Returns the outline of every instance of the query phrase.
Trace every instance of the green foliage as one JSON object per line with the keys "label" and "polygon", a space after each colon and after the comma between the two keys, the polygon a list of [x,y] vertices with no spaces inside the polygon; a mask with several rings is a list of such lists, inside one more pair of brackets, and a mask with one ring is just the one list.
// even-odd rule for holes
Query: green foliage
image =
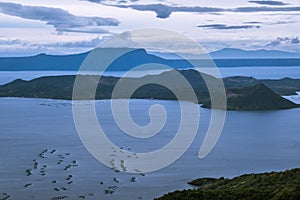
{"label": "green foliage", "polygon": [[218,179],[208,178],[202,178],[193,181],[189,183],[192,184],[199,187],[199,188],[191,190],[176,191],[165,195],[157,200],[242,200],[240,199],[247,200],[300,200],[300,168],[289,170],[282,172],[275,172],[259,174],[250,174],[244,175],[231,179],[226,179],[222,178]]}
{"label": "green foliage", "polygon": [[[177,72],[172,70],[158,75],[150,75],[138,78],[121,78],[104,76],[102,77],[91,75],[81,75],[85,81],[84,85],[77,86],[81,89],[80,95],[75,98],[87,100],[92,99],[111,99],[113,91],[119,80],[125,81],[127,85],[142,85],[132,95],[131,98],[136,99],[150,99],[173,100],[177,100],[177,98],[174,93],[179,91],[182,97],[178,100],[189,101],[197,101],[205,107],[211,108],[210,95],[206,83],[209,83],[211,91],[219,91],[220,85],[218,79],[212,76],[192,70],[182,70],[177,71],[182,74],[195,92],[198,99],[194,100],[189,93],[190,87],[175,79]],[[282,94],[293,94],[300,89],[300,79],[291,79],[287,78],[278,80],[259,80],[248,77],[231,77],[223,79],[227,90],[227,109],[234,110],[266,110],[294,108],[299,106],[281,97]],[[51,76],[34,79],[30,81],[25,81],[19,79],[0,87],[0,97],[15,97],[38,98],[63,99],[72,100],[73,87],[76,76],[71,75],[65,76]],[[113,98],[121,99],[128,98],[128,90],[116,92],[118,96],[113,96]],[[163,80],[167,80],[174,89],[171,90],[159,84]],[[96,94],[90,94],[86,88],[92,88],[97,84]],[[225,107],[221,104],[221,110]],[[145,82],[150,84],[140,84]],[[214,108],[219,108],[216,104]]]}

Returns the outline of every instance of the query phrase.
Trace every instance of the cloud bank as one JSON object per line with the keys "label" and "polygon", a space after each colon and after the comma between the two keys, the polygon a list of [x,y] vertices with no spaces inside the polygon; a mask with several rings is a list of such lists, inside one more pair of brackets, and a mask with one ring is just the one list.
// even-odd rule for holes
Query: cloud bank
{"label": "cloud bank", "polygon": [[20,17],[24,19],[38,20],[45,22],[49,25],[53,26],[57,32],[70,32],[93,33],[105,33],[108,31],[98,28],[98,26],[119,26],[119,21],[113,18],[91,17],[76,16],[63,9],[47,7],[35,6],[26,6],[19,4],[3,2],[0,2],[0,13],[12,16]]}
{"label": "cloud bank", "polygon": [[110,5],[113,6],[121,8],[129,8],[140,11],[152,11],[156,13],[157,14],[157,18],[168,18],[174,12],[187,12],[204,13],[215,12],[215,13],[219,12],[223,12],[227,10],[221,8],[207,7],[201,7],[197,6],[193,7],[179,6],[178,7],[170,6],[162,4],[148,4],[144,5]]}
{"label": "cloud bank", "polygon": [[208,25],[199,25],[196,27],[204,28],[215,29],[222,30],[239,29],[245,29],[260,28],[260,26],[248,25],[233,25],[217,24],[210,24]]}
{"label": "cloud bank", "polygon": [[279,1],[263,0],[265,1],[249,1],[247,2],[254,3],[262,5],[269,5],[276,6],[280,6],[289,5],[283,2]]}
{"label": "cloud bank", "polygon": [[91,38],[86,40],[70,41],[63,42],[43,43],[31,43],[33,42],[18,39],[14,39],[14,40],[0,38],[0,52],[1,56],[14,56],[23,55],[21,56],[27,55],[25,56],[35,55],[40,53],[55,54],[69,54],[86,52],[97,47],[105,38],[105,37],[101,38],[97,37],[93,38]]}
{"label": "cloud bank", "polygon": [[300,7],[238,7],[240,8],[231,9],[231,11],[236,12],[296,12],[300,11]]}
{"label": "cloud bank", "polygon": [[113,4],[106,3],[106,1],[96,0],[85,0],[95,3],[100,3],[104,5],[122,8],[129,8],[140,11],[151,11],[156,13],[158,18],[162,18],[164,19],[169,17],[174,12],[180,12],[203,13],[210,13],[233,12],[291,12],[300,11],[300,7],[288,6],[290,7],[269,7],[272,6],[289,5],[279,1],[251,1],[248,2],[264,5],[269,5],[269,6],[249,7],[226,8],[210,7],[204,7],[196,6],[192,7],[184,6],[173,6],[165,5],[161,3],[157,4],[131,4],[127,5]]}
{"label": "cloud bank", "polygon": [[300,44],[300,41],[298,37],[279,37],[275,40],[270,42],[265,46],[270,47],[274,47],[282,45],[296,45]]}

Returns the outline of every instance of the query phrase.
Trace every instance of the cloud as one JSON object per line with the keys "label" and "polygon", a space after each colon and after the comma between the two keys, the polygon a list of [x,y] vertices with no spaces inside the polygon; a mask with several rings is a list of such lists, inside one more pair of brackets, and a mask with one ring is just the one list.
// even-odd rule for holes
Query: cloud
{"label": "cloud", "polygon": [[33,43],[26,41],[18,39],[11,40],[9,39],[0,39],[0,46],[13,45],[18,45],[26,47],[52,47],[59,47],[72,48],[76,47],[85,48],[95,48],[101,43],[105,37],[102,38],[97,37],[86,40],[72,41],[63,42],[49,43]]}
{"label": "cloud", "polygon": [[96,48],[103,40],[98,37],[87,40],[78,41],[66,42],[60,42],[52,44],[44,44],[44,46],[51,47],[56,47],[73,48]]}
{"label": "cloud", "polygon": [[280,1],[274,1],[270,0],[258,1],[254,0],[253,1],[249,1],[247,2],[263,5],[267,5],[276,6],[280,6],[289,5],[285,3]]}
{"label": "cloud", "polygon": [[238,7],[240,8],[231,9],[231,11],[236,12],[291,12],[300,11],[300,7]]}
{"label": "cloud", "polygon": [[[184,6],[173,6],[165,5],[161,3],[157,4],[131,4],[121,5],[117,3],[107,3],[109,1],[101,0],[85,0],[95,3],[100,3],[104,5],[122,8],[129,8],[140,11],[151,11],[156,13],[158,18],[162,18],[164,19],[169,17],[174,12],[180,12],[203,13],[213,13],[215,14],[223,12],[279,12],[287,12],[300,11],[300,7],[292,7],[294,6],[286,7],[268,7],[264,6],[256,7],[244,7],[230,8],[208,7],[204,7],[196,6],[192,7]],[[265,0],[267,1],[248,1],[254,3],[265,5],[289,5],[279,1],[271,1]]]}
{"label": "cloud", "polygon": [[273,21],[261,22],[255,21],[251,21],[243,22],[243,24],[259,25],[266,25],[270,26],[277,25],[281,25],[288,24],[299,23],[300,21],[292,20],[277,21],[271,20]]}
{"label": "cloud", "polygon": [[247,21],[249,22],[244,22],[244,24],[261,24],[263,22],[253,21]]}
{"label": "cloud", "polygon": [[51,25],[55,28],[57,32],[73,32],[96,33],[103,33],[108,31],[97,28],[99,26],[119,26],[119,21],[113,18],[91,17],[76,16],[63,9],[47,7],[33,6],[26,6],[19,4],[12,3],[0,2],[0,13],[12,16],[20,17],[26,19],[37,20],[45,22],[49,25]]}
{"label": "cloud", "polygon": [[210,24],[208,25],[200,25],[196,27],[200,27],[202,28],[217,29],[222,30],[237,29],[245,29],[260,28],[260,26],[248,25],[231,25],[231,26],[223,24]]}
{"label": "cloud", "polygon": [[111,5],[113,6],[123,8],[129,8],[140,11],[154,11],[157,15],[158,18],[167,18],[174,12],[191,12],[200,13],[219,12],[226,11],[226,10],[221,8],[205,7],[197,7],[199,6],[193,7],[184,7],[186,6],[181,7],[177,7],[160,4],[148,4],[144,5]]}
{"label": "cloud", "polygon": [[292,45],[293,44],[299,44],[300,42],[299,38],[297,37],[293,38],[291,40]]}
{"label": "cloud", "polygon": [[171,14],[171,13],[175,11],[174,8],[166,5],[160,4],[150,4],[148,5],[133,5],[129,6],[130,8],[141,11],[153,11],[157,14],[157,18],[168,18]]}
{"label": "cloud", "polygon": [[33,43],[29,41],[26,41],[18,39],[10,40],[11,39],[0,38],[0,52],[1,56],[19,56],[17,55],[24,56],[35,55],[40,53],[55,54],[66,54],[79,53],[86,52],[99,46],[99,45],[105,38],[105,36],[101,38],[98,37],[92,38],[86,40],[70,41],[65,42],[47,43]]}
{"label": "cloud", "polygon": [[279,37],[275,40],[270,42],[265,46],[270,47],[274,47],[282,45],[286,46],[287,45],[291,45],[300,44],[300,41],[298,37]]}
{"label": "cloud", "polygon": [[107,31],[107,30],[96,27],[81,27],[77,28],[70,28],[66,29],[63,31],[60,32],[70,32],[85,33],[89,33],[100,34],[109,33],[109,31]]}
{"label": "cloud", "polygon": [[204,13],[210,13],[229,12],[285,12],[300,11],[300,7],[279,7],[281,8],[275,7],[242,7],[230,9],[226,9],[213,7],[177,7],[169,6],[161,4],[149,4],[147,5],[114,5],[117,7],[126,8],[130,8],[135,10],[144,11],[154,11],[157,15],[158,18],[168,18],[174,12],[183,12]]}
{"label": "cloud", "polygon": [[23,44],[21,40],[17,39],[11,40],[4,39],[0,39],[0,45],[22,45]]}

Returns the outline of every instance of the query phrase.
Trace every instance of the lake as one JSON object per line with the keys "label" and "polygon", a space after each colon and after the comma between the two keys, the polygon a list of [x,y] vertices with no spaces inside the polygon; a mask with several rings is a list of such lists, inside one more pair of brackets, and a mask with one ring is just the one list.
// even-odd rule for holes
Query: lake
{"label": "lake", "polygon": [[[165,193],[179,189],[191,188],[187,182],[200,177],[232,177],[247,173],[255,173],[276,170],[283,170],[300,166],[299,154],[300,150],[300,138],[299,131],[300,109],[296,109],[277,111],[228,111],[224,129],[219,141],[211,153],[204,160],[197,157],[210,117],[210,110],[199,107],[201,114],[200,127],[195,140],[187,152],[178,160],[167,168],[155,172],[144,174],[129,174],[115,171],[105,166],[91,156],[82,144],[76,131],[73,119],[71,101],[42,99],[0,98],[0,154],[1,158],[0,162],[0,192],[8,193],[14,199],[50,199],[56,196],[67,196],[71,199],[85,198],[90,199],[120,199],[124,200],[141,199],[152,199]],[[168,113],[167,123],[161,133],[151,139],[134,139],[122,133],[113,120],[110,107],[110,100],[96,101],[96,107],[98,118],[109,139],[122,148],[140,152],[149,152],[160,148],[165,145],[173,138],[178,126],[180,115],[178,103],[174,101],[146,100],[130,100],[131,115],[138,124],[143,125],[149,124],[148,110],[151,105],[160,104],[164,106]],[[238,75],[252,76],[256,78],[271,78],[276,79],[285,77],[300,78],[300,67],[245,67],[241,68],[220,68],[223,77]],[[77,73],[72,71],[36,71],[32,72],[0,72],[0,85],[18,78],[29,80],[42,76],[67,75],[73,75]],[[285,97],[300,104],[300,93],[297,95]],[[107,72],[106,75],[121,76],[123,72]],[[145,72],[136,72],[133,77],[143,76]],[[156,74],[162,71],[151,71],[150,74]]]}
{"label": "lake", "polygon": [[[158,171],[145,174],[129,174],[115,171],[105,166],[90,155],[82,144],[76,131],[73,119],[71,101],[42,99],[0,98],[0,125],[1,129],[0,140],[0,192],[8,193],[14,199],[50,199],[56,196],[67,196],[71,199],[120,199],[124,200],[145,199],[152,199],[165,193],[179,189],[191,188],[187,182],[200,177],[232,177],[247,173],[255,173],[269,171],[278,171],[293,168],[300,166],[299,154],[300,150],[300,109],[295,109],[276,111],[228,111],[224,128],[221,137],[212,152],[205,158],[200,160],[197,156],[210,118],[210,110],[199,107],[201,118],[198,133],[193,143],[186,153],[178,160],[168,167]],[[160,104],[164,106],[168,114],[166,124],[161,133],[150,139],[134,139],[122,133],[113,121],[110,106],[111,100],[96,101],[96,107],[98,119],[111,141],[125,149],[131,149],[135,151],[145,152],[157,149],[168,143],[177,129],[180,116],[178,102],[174,101],[148,100],[130,100],[130,109],[132,117],[139,125],[145,125],[150,121],[147,112],[150,106],[154,104]]]}
{"label": "lake", "polygon": [[[255,78],[262,79],[278,79],[287,77],[294,78],[300,78],[300,67],[234,67],[230,68],[219,68],[222,77],[235,76],[251,76]],[[31,80],[43,76],[71,75],[77,74],[77,71],[0,71],[0,85],[7,83],[16,79]],[[133,77],[139,77],[143,76],[147,74],[152,74],[154,75],[163,72],[162,70],[150,70],[148,71],[136,71],[130,75]],[[109,76],[114,76],[118,77],[122,76],[125,72],[121,71],[108,71],[103,74]],[[85,72],[82,74],[96,74],[98,73],[92,72]]]}

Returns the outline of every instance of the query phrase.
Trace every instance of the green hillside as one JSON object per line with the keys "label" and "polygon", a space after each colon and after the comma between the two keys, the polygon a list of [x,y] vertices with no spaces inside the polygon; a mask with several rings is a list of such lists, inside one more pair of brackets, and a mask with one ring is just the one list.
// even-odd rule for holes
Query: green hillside
{"label": "green hillside", "polygon": [[289,170],[282,172],[275,172],[259,174],[250,174],[244,175],[230,179],[221,178],[217,179],[211,178],[201,178],[188,183],[199,187],[196,189],[180,191],[177,191],[167,194],[161,197],[156,200],[300,200],[300,168],[295,169]]}

